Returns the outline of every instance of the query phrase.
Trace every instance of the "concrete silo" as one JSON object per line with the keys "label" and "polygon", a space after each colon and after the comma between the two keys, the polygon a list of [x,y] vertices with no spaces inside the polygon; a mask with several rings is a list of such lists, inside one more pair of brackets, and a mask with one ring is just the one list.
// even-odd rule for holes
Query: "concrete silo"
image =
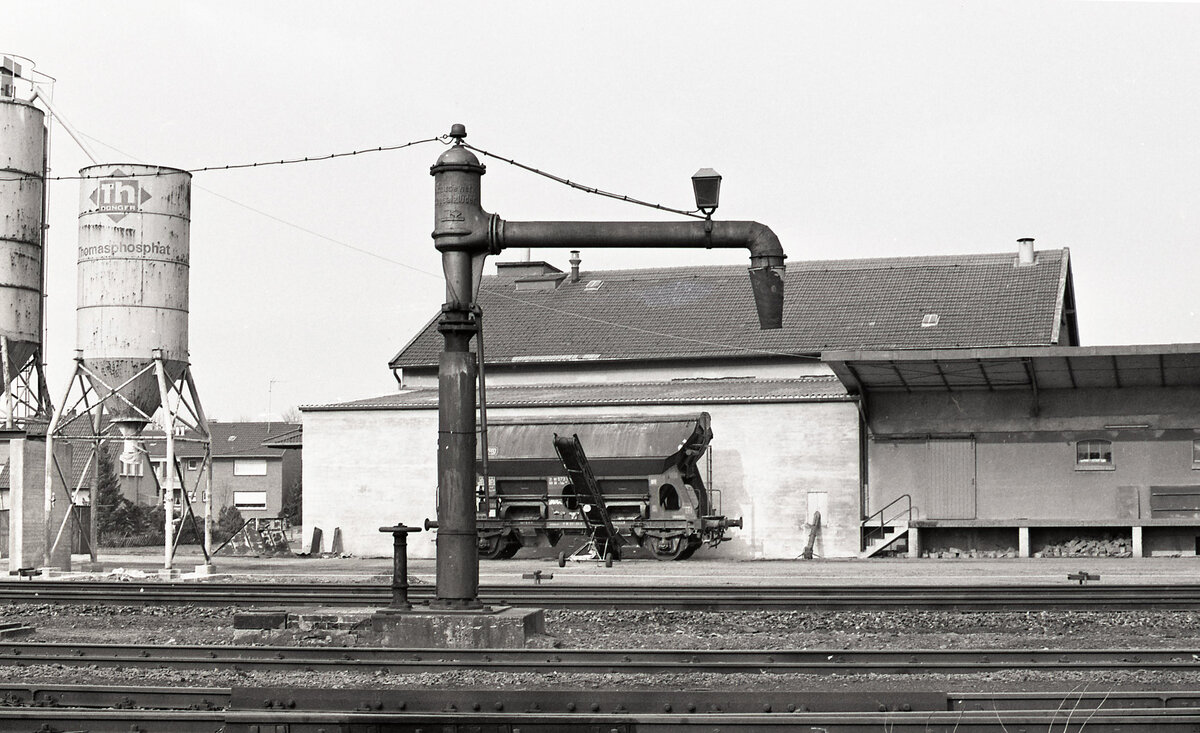
{"label": "concrete silo", "polygon": [[[143,474],[156,476],[165,512],[164,568],[171,570],[176,522],[195,521],[191,499],[203,491],[206,557],[211,523],[211,456],[208,427],[190,373],[188,349],[188,304],[190,241],[190,173],[177,169],[143,164],[104,164],[82,168],[79,205],[77,335],[76,369],[66,396],[55,412],[51,431],[55,440],[82,440],[98,447],[108,441],[122,441],[121,462],[142,467]],[[177,441],[204,443],[206,456],[195,486],[186,486],[175,457]],[[141,432],[151,423],[162,430],[167,449],[165,469],[158,475],[146,452]],[[86,414],[87,436],[67,428]],[[52,492],[48,475],[46,495],[50,503]],[[47,536],[48,549],[58,541]]]}
{"label": "concrete silo", "polygon": [[122,398],[113,401],[106,414],[124,439],[135,439],[161,405],[162,397],[154,364],[159,353],[168,382],[181,377],[188,363],[188,311],[190,208],[190,174],[181,170],[143,165],[102,165],[83,168],[79,215],[77,345],[90,384],[99,394],[114,388]]}
{"label": "concrete silo", "polygon": [[0,383],[4,396],[4,427],[10,430],[24,423],[27,418],[43,418],[49,406],[42,369],[42,305],[43,293],[46,129],[44,112],[31,104],[12,98],[0,97]]}
{"label": "concrete silo", "polygon": [[46,388],[42,357],[46,195],[45,186],[48,128],[45,112],[19,96],[30,90],[23,74],[23,63],[9,56],[0,57],[0,396],[0,467],[4,472],[4,484],[0,489],[0,507],[6,511],[8,541],[0,550],[14,568],[37,564],[43,557],[43,527],[61,521],[67,505],[60,505],[55,515],[44,514],[42,460],[46,452],[44,434],[51,404]]}

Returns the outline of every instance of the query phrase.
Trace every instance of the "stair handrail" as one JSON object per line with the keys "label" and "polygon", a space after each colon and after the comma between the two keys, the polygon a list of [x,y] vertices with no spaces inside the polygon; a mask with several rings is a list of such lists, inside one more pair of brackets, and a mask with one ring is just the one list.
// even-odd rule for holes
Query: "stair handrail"
{"label": "stair handrail", "polygon": [[[862,536],[862,550],[869,546],[870,540],[876,532],[882,537],[885,526],[903,516],[907,522],[911,522],[912,516],[912,503],[910,494],[905,493],[899,496],[863,521],[862,526],[865,531]],[[885,519],[884,514],[892,507],[901,502],[905,502],[905,508]],[[876,517],[880,518],[877,526],[871,524]]]}

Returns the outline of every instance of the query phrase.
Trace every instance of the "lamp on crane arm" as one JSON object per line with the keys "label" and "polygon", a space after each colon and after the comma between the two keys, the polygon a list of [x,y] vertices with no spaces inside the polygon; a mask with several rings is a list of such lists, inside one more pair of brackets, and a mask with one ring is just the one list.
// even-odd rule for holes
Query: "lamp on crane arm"
{"label": "lamp on crane arm", "polygon": [[719,205],[719,195],[722,176],[712,168],[701,168],[691,178],[693,187],[696,206],[709,220]]}

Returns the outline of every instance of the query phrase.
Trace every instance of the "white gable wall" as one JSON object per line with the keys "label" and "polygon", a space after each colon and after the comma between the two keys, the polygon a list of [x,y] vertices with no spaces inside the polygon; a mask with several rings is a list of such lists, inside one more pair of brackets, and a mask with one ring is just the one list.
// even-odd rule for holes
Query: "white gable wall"
{"label": "white gable wall", "polygon": [[[822,527],[815,548],[817,557],[854,557],[859,549],[859,507],[858,412],[849,401],[758,404],[713,404],[579,408],[489,408],[489,417],[607,414],[676,414],[689,411],[707,411],[712,415],[712,487],[720,490],[724,514],[744,517],[744,528],[731,530],[732,539],[715,550],[701,549],[700,557],[739,559],[794,559],[804,551],[812,509],[822,507]],[[435,516],[437,411],[433,409],[305,411],[304,510],[305,538],[316,525],[324,531],[326,550],[335,527],[341,527],[345,552],[363,556],[390,556],[391,538],[378,532],[379,527],[401,522],[412,526]],[[434,557],[434,535],[423,532],[409,536],[409,555],[415,558]]]}

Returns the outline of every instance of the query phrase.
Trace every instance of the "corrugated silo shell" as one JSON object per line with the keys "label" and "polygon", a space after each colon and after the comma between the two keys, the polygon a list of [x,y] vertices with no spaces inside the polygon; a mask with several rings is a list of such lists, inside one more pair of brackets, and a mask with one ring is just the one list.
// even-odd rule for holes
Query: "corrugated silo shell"
{"label": "corrugated silo shell", "polygon": [[[151,416],[161,403],[159,389],[153,369],[129,382],[152,362],[154,350],[162,350],[169,379],[179,378],[188,361],[188,314],[190,199],[191,174],[178,169],[138,164],[108,164],[84,168],[80,202],[78,268],[77,340],[86,367],[113,388],[120,387],[121,395]],[[135,412],[120,400],[110,401],[110,417],[116,422],[127,422],[136,428],[141,421]],[[93,386],[102,392],[107,392],[93,379]]]}
{"label": "corrugated silo shell", "polygon": [[6,99],[0,101],[0,335],[9,338],[9,359],[12,372],[18,371],[35,352],[41,341],[43,210],[45,153],[45,133],[44,112],[28,103]]}

